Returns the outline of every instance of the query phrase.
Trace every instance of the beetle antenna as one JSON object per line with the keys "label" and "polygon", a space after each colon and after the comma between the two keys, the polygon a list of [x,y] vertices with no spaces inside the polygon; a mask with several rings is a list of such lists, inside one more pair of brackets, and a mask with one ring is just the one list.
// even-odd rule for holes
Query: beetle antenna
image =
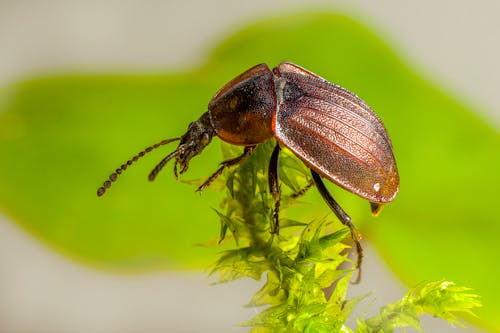
{"label": "beetle antenna", "polygon": [[[168,155],[157,164],[155,168],[151,171],[148,178],[150,181],[154,181],[154,180],[158,174],[168,162],[170,160],[181,153],[181,151],[178,147],[175,151]],[[177,162],[174,167],[175,168],[174,170],[176,171]],[[177,172],[175,172],[176,177],[177,179]]]}
{"label": "beetle antenna", "polygon": [[102,186],[98,188],[97,193],[98,196],[101,196],[105,194],[106,190],[110,188],[113,182],[115,182],[119,175],[135,162],[142,157],[153,150],[163,145],[167,144],[171,142],[180,140],[182,138],[178,137],[179,138],[166,139],[162,140],[162,141],[150,146],[146,148],[140,152],[123,164],[110,175],[108,179],[104,182]]}

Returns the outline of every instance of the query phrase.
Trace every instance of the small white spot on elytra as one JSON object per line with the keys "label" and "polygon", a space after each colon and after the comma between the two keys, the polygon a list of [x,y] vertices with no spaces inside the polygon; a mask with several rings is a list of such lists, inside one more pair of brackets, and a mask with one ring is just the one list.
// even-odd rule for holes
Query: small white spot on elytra
{"label": "small white spot on elytra", "polygon": [[376,191],[374,192],[379,192],[380,190],[380,185],[379,183],[375,183],[373,186],[373,189]]}

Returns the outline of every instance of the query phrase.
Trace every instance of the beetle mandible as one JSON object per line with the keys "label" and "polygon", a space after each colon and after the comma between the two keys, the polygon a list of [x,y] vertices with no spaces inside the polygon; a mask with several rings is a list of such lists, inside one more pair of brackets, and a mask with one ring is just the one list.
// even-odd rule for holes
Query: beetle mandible
{"label": "beetle mandible", "polygon": [[322,179],[326,178],[343,188],[369,201],[373,215],[377,215],[383,204],[392,201],[399,189],[399,178],[391,142],[382,122],[366,103],[354,94],[293,63],[283,62],[271,71],[266,64],[259,64],[249,69],[223,86],[211,100],[207,111],[197,120],[191,123],[183,136],[162,141],[143,150],[115,171],[96,193],[101,197],[122,172],[129,166],[150,151],[173,141],[180,141],[177,149],[165,157],[149,174],[149,181],[153,180],[170,159],[175,159],[174,172],[176,177],[187,170],[191,159],[202,152],[214,135],[229,143],[246,147],[241,155],[221,163],[219,169],[206,180],[196,191],[201,191],[211,184],[225,168],[238,164],[253,151],[256,145],[274,137],[278,141],[271,155],[268,172],[269,188],[275,202],[273,216],[275,233],[279,232],[279,218],[280,190],[278,178],[279,155],[282,145],[290,150],[310,168],[314,183],[325,201],[342,223],[348,227],[357,250],[357,266],[360,270],[363,256],[358,233],[350,218],[329,193]]}

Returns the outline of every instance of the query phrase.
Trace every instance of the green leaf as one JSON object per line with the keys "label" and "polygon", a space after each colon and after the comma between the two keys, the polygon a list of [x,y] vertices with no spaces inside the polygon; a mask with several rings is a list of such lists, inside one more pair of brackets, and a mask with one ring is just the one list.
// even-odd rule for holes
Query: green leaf
{"label": "green leaf", "polygon": [[406,296],[399,301],[385,306],[380,310],[380,314],[374,317],[364,320],[358,320],[357,333],[374,333],[379,332],[392,333],[396,328],[413,327],[422,332],[420,324],[420,316],[425,313],[439,318],[445,319],[451,323],[456,323],[456,315],[462,313],[472,314],[471,310],[476,309],[482,305],[477,299],[477,295],[470,293],[471,289],[465,287],[459,286],[452,282],[440,280],[420,284],[410,290]]}
{"label": "green leaf", "polygon": [[224,283],[245,277],[248,277],[259,281],[264,271],[269,270],[269,265],[259,253],[255,249],[248,247],[224,251],[220,258],[215,264],[211,274],[218,272],[218,283]]}
{"label": "green leaf", "polygon": [[267,279],[265,284],[252,298],[248,305],[251,306],[256,306],[269,305],[274,306],[282,303],[286,296],[284,291],[281,286],[280,276],[274,271],[269,271],[267,275]]}
{"label": "green leaf", "polygon": [[459,286],[452,282],[441,280],[433,282],[422,283],[413,288],[406,297],[416,306],[420,308],[420,312],[429,314],[436,317],[444,319],[452,323],[457,323],[457,315],[464,313],[475,316],[472,310],[482,306],[477,295],[473,293],[471,288]]}

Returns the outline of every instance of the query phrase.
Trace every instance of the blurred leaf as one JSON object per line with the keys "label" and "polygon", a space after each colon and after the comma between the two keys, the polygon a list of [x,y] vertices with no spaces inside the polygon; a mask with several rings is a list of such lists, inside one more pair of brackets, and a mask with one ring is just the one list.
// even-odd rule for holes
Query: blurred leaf
{"label": "blurred leaf", "polygon": [[[358,23],[346,17],[330,14],[301,13],[274,18],[257,23],[230,37],[217,48],[204,67],[183,75],[133,76],[63,76],[22,82],[8,88],[3,95],[0,117],[0,206],[3,212],[41,239],[70,256],[109,269],[153,269],[163,267],[204,267],[211,261],[213,251],[192,246],[218,234],[218,218],[209,207],[214,206],[219,194],[207,191],[200,196],[194,193],[194,188],[176,181],[168,171],[163,172],[154,184],[147,184],[146,175],[159,159],[172,150],[165,148],[152,154],[126,172],[105,197],[97,199],[95,190],[111,171],[137,151],[154,142],[183,134],[188,124],[204,112],[211,96],[226,82],[249,67],[261,62],[274,66],[284,60],[295,62],[363,97],[382,118],[392,138],[401,178],[401,192],[374,223],[369,213],[368,203],[331,185],[337,199],[350,214],[365,237],[373,241],[396,272],[411,286],[422,280],[438,280],[442,278],[473,287],[483,298],[484,308],[478,311],[482,325],[500,333],[500,285],[496,283],[497,261],[495,245],[500,238],[500,221],[496,207],[500,191],[500,134],[471,111],[476,105],[464,106],[463,98],[453,99],[412,71],[380,38]],[[194,179],[208,177],[222,159],[216,139],[203,155],[192,162],[188,177]],[[307,193],[307,200],[318,204],[288,209],[289,213],[301,215],[306,219],[322,217],[329,211],[314,190]]]}

